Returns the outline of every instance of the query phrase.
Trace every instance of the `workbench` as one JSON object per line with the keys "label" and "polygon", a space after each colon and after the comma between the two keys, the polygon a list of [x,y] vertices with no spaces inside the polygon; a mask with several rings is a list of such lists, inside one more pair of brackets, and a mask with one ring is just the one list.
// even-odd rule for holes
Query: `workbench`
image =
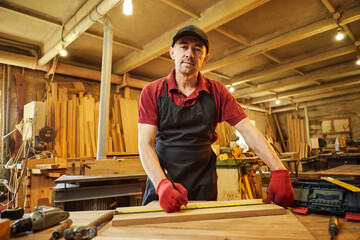
{"label": "workbench", "polygon": [[[106,222],[98,232],[98,236],[94,239],[196,239],[303,239],[330,239],[328,232],[328,224],[330,216],[314,214],[306,215],[294,215],[290,210],[286,210],[285,214],[281,215],[263,216],[240,218],[195,221],[154,224],[146,224],[130,226],[113,227],[111,222]],[[348,221],[343,218],[339,218],[340,224],[340,228],[339,233],[335,239],[358,239],[360,236],[360,223]],[[74,222],[72,227],[84,226],[106,211],[85,211],[83,212],[70,212],[70,217]],[[29,239],[36,240],[49,239],[56,226],[31,234],[31,231],[13,239],[21,240]],[[182,214],[180,213],[171,213],[174,214]]]}

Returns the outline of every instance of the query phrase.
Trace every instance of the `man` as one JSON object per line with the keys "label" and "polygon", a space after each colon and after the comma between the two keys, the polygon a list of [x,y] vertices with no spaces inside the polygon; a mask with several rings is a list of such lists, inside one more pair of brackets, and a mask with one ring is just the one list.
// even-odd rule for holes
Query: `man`
{"label": "man", "polygon": [[[147,84],[142,91],[140,98],[138,128],[140,158],[148,177],[142,205],[158,199],[161,207],[167,212],[177,211],[190,200],[216,200],[217,192],[216,157],[211,148],[211,144],[216,140],[215,128],[218,122],[226,121],[242,134],[247,143],[259,158],[263,160],[272,170],[272,176],[268,190],[269,194],[264,202],[272,201],[287,208],[293,201],[294,195],[288,172],[284,167],[269,144],[258,130],[250,122],[242,108],[238,105],[234,98],[222,83],[206,78],[200,73],[200,68],[209,60],[209,44],[207,36],[200,28],[190,25],[179,30],[174,37],[169,52],[175,63],[175,68],[168,76]],[[173,186],[171,179],[175,182]]]}

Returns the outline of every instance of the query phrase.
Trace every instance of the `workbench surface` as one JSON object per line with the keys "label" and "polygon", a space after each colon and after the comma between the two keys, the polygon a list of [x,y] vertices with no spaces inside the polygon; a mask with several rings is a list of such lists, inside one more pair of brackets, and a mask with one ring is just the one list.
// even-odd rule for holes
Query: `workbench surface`
{"label": "workbench surface", "polygon": [[[329,216],[325,215],[312,214],[308,215],[294,215],[290,210],[286,210],[286,214],[282,215],[267,216],[213,220],[196,221],[176,223],[154,224],[149,224],[133,226],[116,227],[112,227],[110,222],[106,223],[99,231],[98,236],[94,239],[235,239],[326,239],[330,239],[328,232],[328,226]],[[358,239],[360,236],[360,223],[350,221],[340,218],[340,229],[339,233],[335,239]],[[70,217],[73,221],[73,227],[86,225],[94,219],[106,211],[85,211],[83,212],[71,212]],[[36,240],[49,239],[56,226],[32,234],[29,232],[13,239],[31,239]],[[294,229],[294,225],[298,226]]]}

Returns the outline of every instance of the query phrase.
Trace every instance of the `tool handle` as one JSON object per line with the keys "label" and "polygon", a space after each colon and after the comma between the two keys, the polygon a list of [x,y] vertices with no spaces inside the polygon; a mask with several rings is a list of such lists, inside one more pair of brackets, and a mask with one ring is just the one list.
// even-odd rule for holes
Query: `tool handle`
{"label": "tool handle", "polygon": [[333,216],[329,219],[329,229],[328,229],[332,240],[333,238],[334,240],[335,235],[337,235],[339,230],[339,221],[337,217]]}
{"label": "tool handle", "polygon": [[114,214],[114,211],[111,211],[107,212],[97,218],[87,225],[89,227],[96,227],[103,223],[104,222],[112,218],[113,218]]}
{"label": "tool handle", "polygon": [[62,223],[53,233],[52,235],[57,239],[59,239],[63,234],[65,229],[70,228],[71,224],[72,226],[73,221],[70,219],[68,219]]}

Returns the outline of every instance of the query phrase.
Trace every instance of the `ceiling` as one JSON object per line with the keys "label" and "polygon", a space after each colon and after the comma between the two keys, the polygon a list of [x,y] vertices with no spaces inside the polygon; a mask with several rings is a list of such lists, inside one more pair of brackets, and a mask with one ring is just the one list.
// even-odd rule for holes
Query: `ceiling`
{"label": "ceiling", "polygon": [[[261,111],[282,111],[306,105],[328,104],[335,101],[350,101],[358,97],[360,92],[360,66],[355,64],[360,37],[360,1],[355,0],[212,0],[133,0],[133,15],[125,16],[122,12],[122,0],[105,14],[113,21],[113,32],[112,73],[120,75],[128,72],[132,78],[147,81],[152,81],[168,74],[174,65],[168,53],[172,37],[178,29],[189,24],[197,25],[208,33],[210,45],[210,60],[202,69],[203,75],[234,87],[233,95],[243,106]],[[55,0],[51,1],[45,0],[0,0],[0,51],[9,52],[40,59],[50,52],[52,48],[68,35],[98,5],[112,0]],[[103,25],[96,22],[76,38],[66,42],[68,54],[67,58],[59,58],[59,63],[100,71],[102,61]],[[345,34],[344,40],[335,41],[338,25],[342,27]],[[280,104],[275,104],[276,99],[280,99]]]}

